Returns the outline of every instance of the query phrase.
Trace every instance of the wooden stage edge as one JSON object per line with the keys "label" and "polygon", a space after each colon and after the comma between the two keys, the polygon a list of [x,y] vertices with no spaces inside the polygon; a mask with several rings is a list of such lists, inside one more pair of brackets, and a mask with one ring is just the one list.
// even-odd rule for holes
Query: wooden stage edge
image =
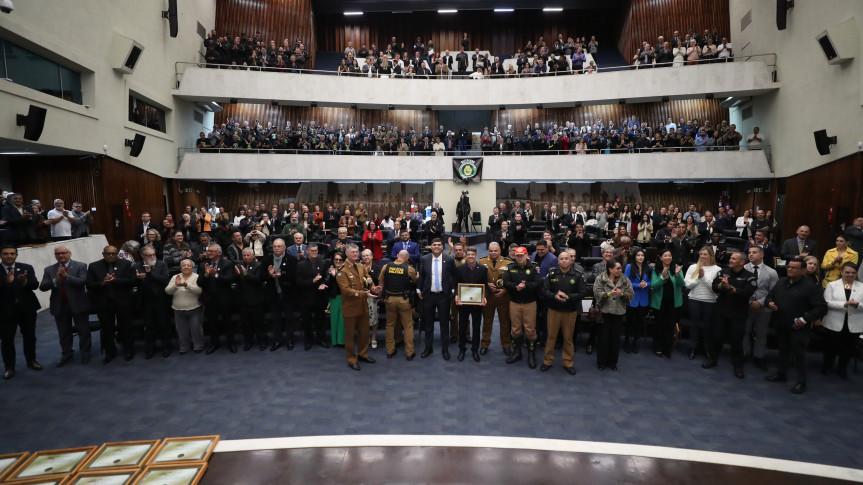
{"label": "wooden stage edge", "polygon": [[574,483],[655,483],[742,484],[783,483],[787,485],[856,483],[863,482],[863,470],[810,463],[726,453],[631,444],[505,437],[398,435],[347,435],[228,440],[220,441],[210,461],[210,466],[201,484],[258,483],[329,483],[348,481],[367,483]]}

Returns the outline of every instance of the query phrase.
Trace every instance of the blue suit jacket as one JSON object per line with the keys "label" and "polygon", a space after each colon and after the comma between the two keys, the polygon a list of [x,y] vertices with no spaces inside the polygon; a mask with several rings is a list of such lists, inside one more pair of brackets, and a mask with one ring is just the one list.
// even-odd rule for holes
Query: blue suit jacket
{"label": "blue suit jacket", "polygon": [[410,256],[410,263],[414,266],[418,262],[421,256],[419,246],[418,244],[412,241],[405,242],[399,241],[392,245],[391,258],[393,260],[397,259],[398,253],[402,250],[407,250]]}
{"label": "blue suit jacket", "polygon": [[[286,252],[296,258],[298,255],[297,246],[294,244],[286,248]],[[307,245],[302,243],[301,247],[304,254],[307,252]]]}

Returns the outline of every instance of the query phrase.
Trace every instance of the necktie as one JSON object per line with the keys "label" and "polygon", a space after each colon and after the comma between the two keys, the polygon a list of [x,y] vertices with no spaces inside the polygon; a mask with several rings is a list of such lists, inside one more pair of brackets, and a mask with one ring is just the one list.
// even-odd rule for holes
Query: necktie
{"label": "necktie", "polygon": [[804,241],[802,240],[798,240],[798,245],[799,253],[802,253],[804,249]]}
{"label": "necktie", "polygon": [[[68,298],[67,291],[65,287],[66,278],[61,279],[61,301],[64,303],[68,303],[69,299]],[[62,264],[60,268],[66,268],[66,264]]]}
{"label": "necktie", "polygon": [[754,267],[754,273],[756,281],[758,280],[758,267],[756,264]]}
{"label": "necktie", "polygon": [[433,291],[438,292],[440,291],[439,277],[438,262],[437,258],[433,258],[434,264],[433,273],[434,287]]}

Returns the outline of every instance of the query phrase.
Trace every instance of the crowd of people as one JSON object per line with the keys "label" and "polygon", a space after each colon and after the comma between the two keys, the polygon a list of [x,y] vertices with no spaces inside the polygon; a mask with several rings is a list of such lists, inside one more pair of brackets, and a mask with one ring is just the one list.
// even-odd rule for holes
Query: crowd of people
{"label": "crowd of people", "polygon": [[[736,218],[731,208],[700,212],[693,204],[683,213],[676,207],[607,204],[554,206],[545,203],[540,211],[518,201],[495,207],[489,221],[488,256],[479,259],[478,250],[444,232],[442,208],[436,203],[427,222],[409,212],[380,217],[364,207],[306,206],[243,206],[231,215],[213,203],[205,210],[186,207],[178,225],[171,218],[158,225],[144,212],[133,241],[103,249],[103,259],[87,264],[75,261],[67,245],[54,246],[57,263],[45,268],[40,281],[32,267],[17,261],[16,247],[2,247],[3,355],[7,379],[15,375],[14,335],[20,326],[28,368],[42,370],[35,355],[36,288],[51,293],[51,312],[58,326],[62,367],[73,361],[73,327],[77,332],[82,362],[90,361],[89,312],[99,317],[103,363],[110,363],[122,349],[126,361],[134,358],[137,336],[133,314],[143,323],[146,358],[171,355],[176,334],[180,352],[215,352],[223,345],[236,353],[238,332],[244,349],[293,349],[295,330],[302,330],[304,348],[343,346],[349,367],[360,371],[359,362],[375,363],[368,349],[377,347],[381,311],[385,311],[385,356],[393,358],[402,346],[407,360],[415,358],[413,322],[420,323],[424,336],[422,359],[434,354],[435,320],[440,322],[440,353],[449,361],[449,345],[458,344],[458,361],[466,359],[468,343],[476,363],[489,353],[494,317],[498,317],[501,347],[509,365],[526,358],[529,368],[538,367],[536,352],[544,348],[540,370],[552,368],[556,349],[563,347],[562,364],[567,373],[575,374],[573,341],[583,300],[592,299],[587,354],[597,353],[597,367],[617,371],[620,349],[637,353],[648,316],[653,320],[653,352],[659,357],[670,358],[681,320],[688,315],[690,359],[702,352],[706,369],[716,366],[726,340],[731,343],[734,374],[742,379],[747,358],[766,371],[766,337],[772,314],[779,344],[779,367],[767,380],[785,381],[793,358],[797,377],[792,393],[806,392],[805,352],[811,332],[824,333],[822,373],[847,377],[847,365],[863,327],[863,310],[858,304],[863,288],[856,266],[863,241],[863,217],[858,217],[823,255],[805,225],[779,246],[773,241],[774,223],[764,211]],[[462,292],[461,283],[484,289],[479,293]],[[543,236],[533,241],[526,234],[538,229]],[[589,257],[598,245],[602,258]],[[239,314],[239,333],[232,315]]]}
{"label": "crowd of people", "polygon": [[701,35],[693,29],[683,36],[676,30],[669,39],[659,36],[655,45],[647,41],[642,42],[642,47],[631,58],[633,68],[640,69],[658,67],[681,67],[685,65],[696,65],[703,62],[707,63],[716,62],[733,62],[733,46],[726,36],[721,35],[715,27],[712,32],[706,28]]}
{"label": "crowd of people", "polygon": [[419,156],[450,156],[476,150],[489,155],[510,155],[524,153],[584,155],[583,154],[737,150],[743,147],[749,150],[763,149],[766,139],[757,126],[745,140],[735,125],[723,120],[715,124],[708,120],[678,118],[677,123],[670,117],[663,122],[640,121],[634,115],[618,121],[597,119],[581,126],[571,121],[527,124],[523,127],[484,127],[476,145],[471,133],[462,125],[457,131],[440,126],[435,130],[429,126],[400,128],[394,125],[361,126],[329,123],[317,124],[314,120],[304,123],[287,121],[283,128],[267,121],[230,119],[220,125],[214,125],[211,133],[200,132],[194,146],[203,152],[221,152],[227,150],[266,150],[280,153],[392,155]]}

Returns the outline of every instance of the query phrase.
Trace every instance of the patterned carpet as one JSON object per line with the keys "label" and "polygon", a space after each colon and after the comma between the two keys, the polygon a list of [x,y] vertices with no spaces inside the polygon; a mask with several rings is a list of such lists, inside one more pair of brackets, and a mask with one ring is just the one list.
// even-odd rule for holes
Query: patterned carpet
{"label": "patterned carpet", "polygon": [[[455,361],[455,346],[451,346],[453,360],[443,361],[438,344],[432,357],[406,362],[401,348],[395,359],[386,359],[383,344],[371,353],[379,362],[363,365],[360,373],[347,368],[343,349],[281,350],[275,352],[252,350],[234,355],[223,349],[212,355],[191,354],[144,360],[142,343],[133,362],[118,359],[104,367],[98,358],[85,366],[78,361],[58,370],[59,346],[53,321],[46,311],[38,319],[38,357],[47,370],[38,373],[25,367],[19,350],[18,374],[12,380],[0,382],[0,398],[6,419],[0,439],[0,453],[102,444],[109,441],[220,433],[224,439],[313,435],[362,434],[441,434],[515,436],[645,444],[745,454],[863,468],[863,459],[856,447],[861,422],[859,404],[863,400],[862,377],[852,371],[848,381],[819,374],[820,355],[811,354],[809,392],[799,397],[789,393],[789,385],[764,382],[762,372],[748,364],[746,380],[735,379],[726,354],[715,369],[705,370],[683,355],[686,345],[682,342],[671,360],[655,358],[646,339],[639,354],[622,354],[618,372],[598,371],[594,356],[584,355],[584,333],[577,345],[577,376],[571,377],[561,369],[559,350],[554,367],[545,373],[529,369],[524,361],[507,366],[495,333],[491,350],[481,363]],[[775,364],[776,351],[769,351],[771,365]]]}

